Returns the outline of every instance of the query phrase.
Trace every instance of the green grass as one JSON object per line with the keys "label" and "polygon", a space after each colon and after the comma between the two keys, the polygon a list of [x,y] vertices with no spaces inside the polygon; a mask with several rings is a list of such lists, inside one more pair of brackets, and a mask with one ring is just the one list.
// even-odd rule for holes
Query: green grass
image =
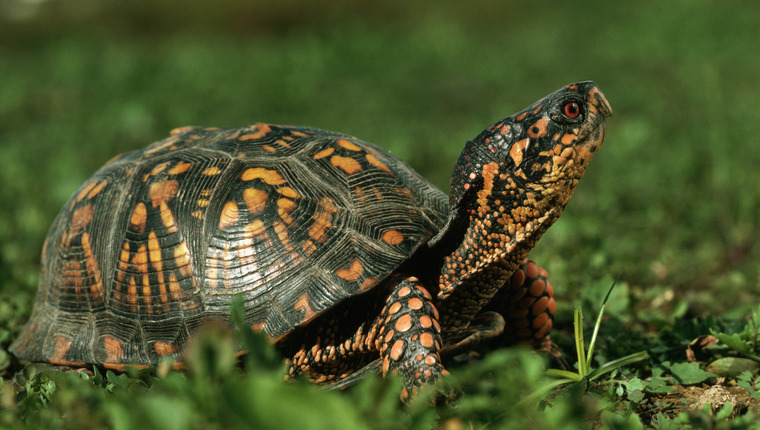
{"label": "green grass", "polygon": [[[760,274],[760,151],[758,17],[750,0],[723,5],[703,0],[616,2],[489,1],[379,2],[220,1],[108,2],[81,0],[43,3],[31,18],[17,18],[31,7],[16,0],[0,0],[0,323],[0,366],[4,382],[0,398],[0,427],[127,428],[142,425],[164,428],[264,427],[271,416],[319,426],[329,411],[340,411],[345,428],[422,428],[433,423],[450,428],[588,427],[600,422],[615,428],[636,428],[638,422],[661,428],[704,422],[731,428],[747,423],[759,409],[736,411],[729,422],[695,412],[679,416],[680,401],[664,397],[670,387],[680,396],[684,381],[699,380],[706,364],[716,357],[741,355],[721,342],[698,364],[684,364],[687,343],[707,333],[742,333],[744,343],[754,347],[756,339],[748,339],[745,319],[757,310]],[[605,145],[593,162],[564,215],[531,255],[549,270],[560,303],[554,336],[568,357],[573,357],[572,317],[575,304],[594,316],[611,282],[617,280],[595,348],[595,367],[628,354],[648,350],[651,360],[614,374],[605,388],[576,386],[556,393],[538,408],[513,406],[543,383],[543,363],[529,352],[495,351],[471,362],[452,366],[452,380],[466,394],[457,405],[398,408],[396,382],[372,378],[345,393],[323,392],[302,384],[281,384],[275,370],[241,373],[226,366],[216,374],[104,375],[89,377],[24,369],[4,352],[29,314],[36,287],[39,254],[47,229],[61,206],[84,179],[115,154],[145,146],[179,125],[238,126],[258,121],[315,126],[349,133],[392,150],[443,189],[462,144],[488,125],[571,81],[597,80],[614,108]],[[256,402],[259,388],[271,415],[249,411],[246,402]],[[754,374],[737,381],[754,393]],[[716,381],[708,377],[697,383],[709,386]]]}

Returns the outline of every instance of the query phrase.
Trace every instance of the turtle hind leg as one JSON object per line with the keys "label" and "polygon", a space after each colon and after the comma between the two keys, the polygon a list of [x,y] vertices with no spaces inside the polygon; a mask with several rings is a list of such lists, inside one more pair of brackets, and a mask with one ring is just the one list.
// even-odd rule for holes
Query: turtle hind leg
{"label": "turtle hind leg", "polygon": [[505,321],[504,332],[491,342],[505,346],[519,344],[527,344],[540,350],[545,350],[556,356],[556,348],[552,343],[549,336],[553,323],[556,306],[553,288],[547,277],[547,272],[532,260],[528,260],[518,268],[512,276],[486,306],[483,310],[497,312],[503,316]]}

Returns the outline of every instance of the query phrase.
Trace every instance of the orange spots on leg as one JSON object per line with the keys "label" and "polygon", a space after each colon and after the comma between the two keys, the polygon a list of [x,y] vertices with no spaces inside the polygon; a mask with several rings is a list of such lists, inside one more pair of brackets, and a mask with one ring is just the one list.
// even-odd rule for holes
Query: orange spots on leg
{"label": "orange spots on leg", "polygon": [[419,321],[421,327],[426,329],[432,327],[433,323],[432,319],[428,316],[426,315],[422,315],[424,316],[421,316]]}
{"label": "orange spots on leg", "polygon": [[391,315],[395,314],[396,313],[402,308],[402,304],[399,302],[393,302],[388,309],[388,313]]}
{"label": "orange spots on leg", "polygon": [[400,339],[395,341],[391,348],[389,355],[390,359],[394,361],[398,361],[403,354],[405,347],[405,342]]}
{"label": "orange spots on leg", "polygon": [[405,314],[399,318],[396,322],[394,328],[395,326],[396,331],[403,333],[411,329],[412,327],[412,318],[410,314]]}
{"label": "orange spots on leg", "polygon": [[419,340],[421,345],[426,348],[432,348],[434,345],[434,339],[432,334],[427,332],[425,332],[420,335]]}
{"label": "orange spots on leg", "polygon": [[409,308],[415,310],[421,310],[424,304],[423,301],[420,299],[415,297],[410,299],[407,304]]}

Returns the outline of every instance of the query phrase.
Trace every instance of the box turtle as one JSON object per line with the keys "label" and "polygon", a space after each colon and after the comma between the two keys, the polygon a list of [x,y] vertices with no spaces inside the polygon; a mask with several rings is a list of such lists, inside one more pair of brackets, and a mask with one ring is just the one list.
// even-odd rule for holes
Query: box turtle
{"label": "box turtle", "polygon": [[58,215],[43,246],[40,285],[30,320],[11,349],[23,359],[73,366],[95,364],[117,369],[127,365],[151,366],[166,356],[178,359],[193,331],[209,320],[229,320],[230,302],[242,295],[249,327],[269,336],[290,364],[291,375],[307,374],[314,382],[340,384],[368,371],[397,372],[404,378],[403,398],[444,373],[441,356],[485,341],[542,343],[547,339],[555,306],[545,271],[526,258],[533,245],[562,212],[590,160],[602,143],[611,106],[594,82],[567,85],[512,116],[495,123],[465,145],[452,174],[448,197],[389,152],[347,135],[311,128],[259,124],[233,129],[187,127],[174,130],[168,138],[110,160],[78,189]]}

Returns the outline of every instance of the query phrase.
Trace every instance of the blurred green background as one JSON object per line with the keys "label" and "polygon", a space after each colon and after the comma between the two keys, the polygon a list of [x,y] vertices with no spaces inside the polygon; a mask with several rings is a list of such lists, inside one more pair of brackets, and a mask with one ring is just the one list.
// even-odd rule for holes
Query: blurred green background
{"label": "blurred green background", "polygon": [[597,81],[614,108],[605,146],[593,162],[562,219],[549,232],[532,255],[549,269],[559,296],[572,302],[590,286],[620,280],[620,311],[688,315],[742,312],[757,303],[760,211],[760,110],[757,105],[760,82],[760,15],[753,1],[718,2],[702,0],[615,2],[605,1],[367,1],[188,1],[0,0],[0,315],[0,326],[12,333],[28,314],[36,287],[38,258],[43,239],[58,210],[84,179],[115,154],[142,147],[165,136],[171,128],[187,125],[239,126],[259,121],[310,126],[346,132],[389,149],[446,191],[452,166],[464,142],[491,124],[565,84],[588,79]]}

